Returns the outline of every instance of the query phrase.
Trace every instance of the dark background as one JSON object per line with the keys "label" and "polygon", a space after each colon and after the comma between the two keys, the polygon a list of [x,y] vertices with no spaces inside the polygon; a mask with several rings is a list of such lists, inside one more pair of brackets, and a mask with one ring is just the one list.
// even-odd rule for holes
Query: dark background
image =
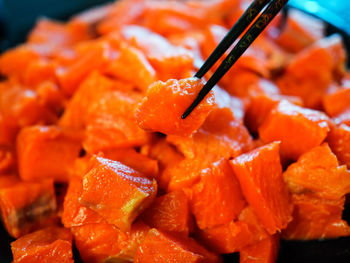
{"label": "dark background", "polygon": [[[45,16],[61,20],[65,20],[79,11],[111,1],[109,0],[0,0],[0,50],[4,50],[21,42],[25,41],[27,33],[33,26],[39,17]],[[350,238],[342,238],[334,240],[304,242],[298,241],[282,241],[278,261],[280,263],[338,263],[350,263]],[[327,27],[327,33],[339,32],[344,36],[344,40],[349,50],[350,46],[349,38],[350,32],[350,0],[290,0],[290,5],[322,18],[323,20],[332,24]],[[12,261],[9,243],[13,240],[8,235],[0,224],[0,263],[7,263]],[[233,254],[225,256],[225,262],[238,262],[239,258],[237,254]],[[350,209],[346,208],[343,217],[350,223]],[[79,262],[79,256],[76,252],[75,259]]]}

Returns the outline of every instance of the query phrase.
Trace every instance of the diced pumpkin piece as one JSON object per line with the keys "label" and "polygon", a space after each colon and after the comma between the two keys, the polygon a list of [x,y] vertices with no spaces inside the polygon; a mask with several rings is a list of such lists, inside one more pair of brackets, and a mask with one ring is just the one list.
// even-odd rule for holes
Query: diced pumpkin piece
{"label": "diced pumpkin piece", "polygon": [[335,200],[340,198],[350,192],[350,173],[345,166],[339,166],[337,158],[331,151],[331,150],[327,144],[323,144],[314,148],[300,156],[300,157],[296,163],[291,164],[283,174],[284,179],[288,186],[289,190],[293,193],[304,193],[311,192],[321,198],[331,199]]}
{"label": "diced pumpkin piece", "polygon": [[239,155],[252,149],[253,145],[252,140],[247,130],[241,122],[236,120],[231,110],[225,107],[226,108],[216,108],[210,113],[200,129],[190,137],[186,138],[179,136],[168,136],[167,140],[176,145],[183,154],[188,158],[198,157],[211,162],[224,158],[236,157]]}
{"label": "diced pumpkin piece", "polygon": [[245,202],[238,181],[233,173],[231,168],[227,160],[223,159],[213,164],[208,168],[203,170],[200,175],[200,181],[192,187],[192,197],[190,201],[191,206],[191,210],[195,217],[198,227],[201,229],[211,228],[215,226],[228,223],[234,220],[245,206]]}
{"label": "diced pumpkin piece", "polygon": [[31,63],[39,58],[39,54],[35,50],[30,47],[30,45],[25,44],[17,47],[13,49],[7,51],[0,56],[0,71],[2,75],[9,76],[13,76],[20,77],[25,71]]}
{"label": "diced pumpkin piece", "polygon": [[47,81],[54,81],[56,80],[55,75],[55,68],[56,70],[55,64],[50,61],[44,59],[40,59],[31,62],[26,69],[26,71],[22,73],[23,75],[23,82],[24,84],[34,88],[41,83]]}
{"label": "diced pumpkin piece", "polygon": [[54,188],[52,180],[47,180],[40,182],[19,182],[14,184],[10,184],[5,187],[0,189],[0,205],[2,221],[8,233],[13,237],[17,238],[34,230],[56,221],[55,212],[56,214],[56,202]]}
{"label": "diced pumpkin piece", "polygon": [[326,112],[329,116],[334,117],[343,112],[346,110],[350,109],[350,88],[343,88],[338,90],[331,94],[326,95],[323,100],[323,105]]}
{"label": "diced pumpkin piece", "polygon": [[203,86],[204,84],[202,80],[193,78],[179,80],[171,79],[164,83],[160,81],[152,84],[149,88],[144,99],[136,112],[137,121],[141,128],[151,131],[158,131],[167,134],[186,136],[190,135],[202,125],[205,119],[214,105],[214,100],[213,93],[209,93],[205,98],[193,111],[186,119],[182,120],[181,117],[184,112],[194,100]]}
{"label": "diced pumpkin piece", "polygon": [[126,45],[122,45],[119,55],[113,60],[106,70],[106,73],[111,75],[116,78],[133,84],[140,90],[144,92],[148,89],[149,85],[153,83],[156,79],[156,73],[153,68],[149,63],[142,52],[136,48],[130,46]]}
{"label": "diced pumpkin piece", "polygon": [[121,35],[130,43],[144,52],[144,53],[151,64],[156,70],[160,79],[164,81],[170,78],[182,78],[184,73],[185,73],[192,69],[193,65],[193,57],[190,52],[182,47],[174,46],[165,38],[141,26],[130,25],[122,27]]}
{"label": "diced pumpkin piece", "polygon": [[330,132],[328,133],[327,142],[328,142],[330,147],[337,157],[340,163],[347,165],[347,168],[350,169],[350,127],[344,124],[343,124],[339,126],[332,126]]}
{"label": "diced pumpkin piece", "polygon": [[4,124],[6,125],[9,133],[15,128],[21,128],[39,123],[42,124],[49,124],[54,123],[57,119],[57,113],[51,109],[46,104],[45,98],[39,96],[38,92],[22,85],[17,79],[10,79],[0,83],[0,91],[1,95],[0,100],[0,109]]}
{"label": "diced pumpkin piece", "polygon": [[218,253],[224,254],[237,252],[244,247],[248,245],[252,244],[257,241],[255,238],[254,234],[247,223],[238,221],[238,222],[231,221],[231,222],[225,224],[202,230],[198,230],[196,237],[202,242],[211,250]]}
{"label": "diced pumpkin piece", "polygon": [[259,129],[259,134],[261,139],[266,142],[281,141],[281,155],[295,160],[302,154],[321,144],[326,137],[329,130],[328,119],[323,113],[294,105],[286,101],[281,101],[269,114]]}
{"label": "diced pumpkin piece", "polygon": [[200,129],[190,137],[186,138],[178,136],[167,136],[167,140],[176,145],[186,158],[177,164],[164,171],[163,176],[169,178],[168,190],[182,189],[184,187],[190,187],[199,180],[201,170],[209,167],[212,163],[221,159],[235,157],[253,148],[253,143],[248,131],[240,121],[236,121],[230,108],[215,108],[209,115]]}
{"label": "diced pumpkin piece", "polygon": [[149,134],[148,134],[138,126],[134,114],[135,109],[140,99],[139,94],[116,91],[111,91],[106,93],[95,101],[88,109],[86,116],[86,127],[85,138],[83,142],[84,149],[89,153],[97,153],[100,151],[117,148],[133,147],[145,144],[149,139]]}
{"label": "diced pumpkin piece", "polygon": [[183,237],[173,236],[169,234],[161,232],[156,229],[151,229],[146,236],[144,240],[141,244],[137,250],[134,260],[135,263],[146,262],[152,263],[153,262],[205,262],[209,263],[216,262],[221,262],[219,256],[207,251],[204,247],[200,246],[196,241],[192,239],[187,237]]}
{"label": "diced pumpkin piece", "polygon": [[86,110],[90,105],[94,103],[100,98],[104,96],[108,91],[117,90],[123,85],[119,82],[113,81],[110,79],[95,71],[92,73],[82,82],[77,90],[69,101],[63,114],[59,121],[59,125],[65,127],[70,127],[76,129],[81,129],[85,127],[86,119]]}
{"label": "diced pumpkin piece", "polygon": [[282,238],[289,240],[310,240],[314,239],[337,238],[343,236],[350,236],[350,228],[346,221],[342,219],[342,212],[344,208],[345,197],[335,200],[329,200],[316,197],[309,193],[305,194],[293,194],[293,201],[295,208],[293,215],[293,219],[286,229],[282,233]]}
{"label": "diced pumpkin piece", "polygon": [[153,228],[156,228],[163,231],[171,232],[181,234],[187,236],[189,233],[190,226],[192,218],[189,209],[189,204],[186,194],[181,190],[171,192],[164,195],[156,198],[150,207],[146,210],[142,216],[142,220],[146,223]]}
{"label": "diced pumpkin piece", "polygon": [[257,242],[257,243],[246,247],[240,250],[240,263],[272,263],[276,262],[278,254],[279,246],[279,237],[275,235],[276,236],[271,236],[261,241]]}
{"label": "diced pumpkin piece", "polygon": [[72,242],[72,235],[69,229],[55,227],[47,228],[26,235],[11,243],[11,247],[13,255],[13,263],[34,263],[38,262],[47,263],[73,263]]}
{"label": "diced pumpkin piece", "polygon": [[270,112],[281,100],[285,99],[301,107],[302,102],[300,98],[297,97],[278,95],[277,94],[273,95],[259,94],[251,99],[245,115],[245,122],[251,132],[258,132],[258,129],[263,123]]}
{"label": "diced pumpkin piece", "polygon": [[323,37],[324,24],[319,20],[308,15],[300,11],[292,8],[288,14],[288,17],[282,31],[280,33],[276,39],[277,44],[281,46],[287,50],[291,52],[299,52],[308,46],[312,44]]}
{"label": "diced pumpkin piece", "polygon": [[344,68],[345,57],[345,53],[341,38],[340,36],[334,35],[327,38],[322,39],[304,50],[294,57],[291,63],[287,66],[285,74],[278,81],[278,85],[282,93],[283,94],[301,97],[306,107],[317,109],[321,108],[322,100],[333,80],[342,76]]}
{"label": "diced pumpkin piece", "polygon": [[333,93],[324,96],[323,101],[323,105],[326,113],[330,116],[334,118],[336,122],[340,123],[344,123],[348,125],[350,124],[350,88],[343,88],[338,90],[337,90]]}
{"label": "diced pumpkin piece", "polygon": [[240,222],[248,224],[250,231],[254,234],[254,238],[256,241],[260,241],[268,237],[268,233],[266,231],[263,225],[259,219],[254,212],[251,206],[246,206],[241,212],[238,217],[238,222]]}
{"label": "diced pumpkin piece", "polygon": [[204,160],[200,158],[186,158],[178,163],[167,168],[163,173],[161,178],[168,183],[167,188],[167,192],[183,189],[187,187],[191,187],[200,180],[201,171],[209,166],[208,160]]}
{"label": "diced pumpkin piece", "polygon": [[89,74],[95,70],[100,70],[104,68],[110,60],[111,56],[110,52],[110,48],[106,42],[102,42],[100,43],[93,43],[89,45],[89,48],[85,48],[85,52],[81,52],[82,54],[75,58],[69,66],[65,67],[58,68],[56,74],[61,87],[65,94],[71,96],[76,91],[80,84]]}
{"label": "diced pumpkin piece", "polygon": [[184,158],[182,154],[178,152],[174,146],[169,143],[164,139],[160,139],[162,140],[158,140],[150,145],[145,146],[143,149],[145,152],[147,147],[147,154],[152,158],[158,160],[159,168],[159,173],[158,182],[159,188],[164,190],[167,189],[170,179],[170,174],[165,171],[171,169],[171,167],[175,166]]}
{"label": "diced pumpkin piece", "polygon": [[101,152],[101,156],[102,156],[108,159],[121,162],[123,164],[132,168],[141,173],[150,177],[156,178],[158,175],[158,164],[157,160],[154,160],[142,154],[137,152],[134,148],[121,148],[119,149],[113,149]]}
{"label": "diced pumpkin piece", "polygon": [[279,150],[280,149],[278,141],[256,149],[248,153],[241,155],[230,162],[240,183],[244,196],[270,235],[285,228],[292,219],[291,215],[293,208],[288,191],[283,181],[282,172],[282,168],[280,163]]}
{"label": "diced pumpkin piece", "polygon": [[56,126],[33,126],[22,129],[17,138],[17,148],[18,160],[19,174],[22,179],[27,181],[32,180],[36,180],[44,178],[52,178],[56,181],[61,182],[66,182],[69,178],[69,170],[78,156],[81,149],[81,135],[69,130],[63,129]]}
{"label": "diced pumpkin piece", "polygon": [[124,231],[129,229],[132,223],[152,202],[157,192],[157,185],[155,180],[151,180],[144,176],[140,173],[118,162],[100,157],[93,157],[90,162],[90,171],[84,177],[82,190],[80,198],[80,202],[101,215],[108,223],[113,224]]}
{"label": "diced pumpkin piece", "polygon": [[105,221],[99,214],[85,206],[84,206],[79,203],[79,198],[81,193],[82,187],[82,179],[78,177],[74,177],[70,179],[70,180],[68,189],[64,199],[62,218],[61,218],[63,225],[67,228],[83,225],[95,223],[102,223]]}
{"label": "diced pumpkin piece", "polygon": [[245,113],[245,106],[241,100],[235,97],[230,95],[227,91],[217,86],[213,90],[215,98],[216,106],[220,108],[228,108],[232,111],[233,115],[236,120],[242,121]]}
{"label": "diced pumpkin piece", "polygon": [[139,221],[132,225],[131,230],[127,232],[123,232],[114,226],[112,225],[100,223],[101,224],[90,224],[73,227],[72,231],[78,251],[84,262],[88,263],[113,262],[129,262],[133,260],[137,248],[148,232],[150,228],[141,221]]}
{"label": "diced pumpkin piece", "polygon": [[159,164],[159,168],[162,170],[169,166],[176,164],[184,158],[182,154],[179,152],[177,150],[173,145],[166,141],[166,139],[162,138],[155,141],[150,145],[145,146],[143,149],[145,151],[147,146],[147,153],[145,153],[151,157],[149,158],[156,159],[157,159]]}

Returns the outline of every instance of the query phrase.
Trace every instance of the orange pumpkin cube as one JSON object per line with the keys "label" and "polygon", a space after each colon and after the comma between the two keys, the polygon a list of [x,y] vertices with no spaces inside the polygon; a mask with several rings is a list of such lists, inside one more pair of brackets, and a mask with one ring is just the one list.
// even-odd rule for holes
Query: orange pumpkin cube
{"label": "orange pumpkin cube", "polygon": [[122,148],[118,149],[112,149],[100,152],[99,156],[109,159],[120,162],[123,164],[132,168],[139,172],[152,178],[157,178],[159,170],[158,168],[158,164],[157,160],[154,160],[138,152],[133,148]]}
{"label": "orange pumpkin cube", "polygon": [[194,100],[203,86],[204,84],[202,80],[193,78],[179,80],[171,79],[164,83],[160,81],[152,84],[147,91],[146,96],[142,101],[136,112],[137,121],[141,128],[151,131],[158,131],[163,133],[184,136],[189,136],[201,126],[214,105],[214,100],[213,93],[209,93],[205,98],[186,119],[181,119],[181,116]]}
{"label": "orange pumpkin cube", "polygon": [[323,101],[323,105],[326,113],[330,116],[338,123],[344,123],[348,125],[350,125],[350,88],[345,87],[335,91],[336,92],[324,96]]}
{"label": "orange pumpkin cube", "polygon": [[212,263],[217,262],[221,262],[219,256],[207,251],[204,247],[200,246],[196,241],[190,238],[186,237],[181,237],[168,234],[164,232],[159,231],[156,229],[151,229],[146,236],[144,240],[138,248],[134,260],[135,263],[146,262],[150,263],[155,262],[202,262]]}
{"label": "orange pumpkin cube", "polygon": [[350,169],[350,127],[344,124],[343,124],[339,126],[332,126],[330,131],[328,134],[327,141],[330,147],[336,156],[340,163],[347,165],[347,168]]}
{"label": "orange pumpkin cube", "polygon": [[245,122],[251,132],[258,132],[258,129],[263,123],[270,112],[281,100],[285,99],[301,107],[302,103],[300,98],[296,97],[279,95],[277,94],[273,95],[259,94],[251,99],[246,112],[245,117]]}
{"label": "orange pumpkin cube", "polygon": [[99,214],[85,206],[81,205],[79,202],[79,198],[81,193],[82,187],[82,179],[78,177],[74,177],[70,179],[70,180],[67,192],[64,198],[62,218],[61,218],[63,225],[67,228],[94,223],[101,223],[106,222]]}
{"label": "orange pumpkin cube", "polygon": [[107,65],[111,58],[111,51],[109,45],[105,42],[98,42],[85,45],[89,45],[89,48],[85,48],[83,53],[82,51],[68,66],[64,67],[59,67],[56,71],[56,75],[58,79],[60,85],[65,94],[69,96],[73,95],[79,86],[79,85],[89,74],[95,70],[99,70],[103,69]]}
{"label": "orange pumpkin cube", "polygon": [[282,238],[289,240],[309,240],[318,239],[337,238],[343,236],[350,236],[350,227],[346,221],[342,219],[342,214],[344,207],[345,197],[335,200],[330,200],[319,198],[309,193],[304,194],[294,194],[292,199],[295,207],[293,214],[293,219],[287,227],[282,233]]}
{"label": "orange pumpkin cube", "polygon": [[60,228],[56,227],[51,227],[40,230],[24,236],[11,243],[11,247],[13,255],[13,263],[35,263],[39,262],[46,263],[73,263],[72,242],[72,235],[69,229]]}
{"label": "orange pumpkin cube", "polygon": [[282,156],[295,160],[302,154],[321,144],[326,137],[329,130],[328,122],[329,120],[327,116],[320,112],[300,107],[285,101],[281,101],[269,114],[259,129],[259,137],[265,142],[281,141],[281,152]]}
{"label": "orange pumpkin cube", "polygon": [[253,244],[256,240],[255,233],[251,230],[249,225],[246,223],[238,221],[238,222],[231,221],[230,223],[225,224],[202,230],[197,231],[196,236],[201,241],[209,248],[213,251],[217,253],[225,254],[237,252],[244,247],[248,245]]}
{"label": "orange pumpkin cube", "polygon": [[7,180],[2,184],[3,188],[0,188],[0,199],[1,219],[8,233],[13,237],[17,238],[34,230],[49,224],[56,223],[56,201],[53,183],[53,180],[47,180],[40,182],[24,182],[18,181],[14,178],[10,179],[2,178],[1,181]]}
{"label": "orange pumpkin cube", "polygon": [[99,223],[101,224],[90,224],[72,227],[72,232],[74,236],[76,246],[83,261],[87,263],[98,263],[107,261],[128,262],[133,260],[137,248],[143,240],[150,228],[141,221],[139,221],[133,224],[129,232],[123,232],[114,226],[109,224]]}
{"label": "orange pumpkin cube", "polygon": [[285,73],[277,82],[282,94],[296,96],[300,97],[307,108],[321,109],[323,96],[327,93],[332,81],[342,77],[345,64],[345,50],[340,36],[336,35],[333,35],[326,38],[323,38],[296,55],[286,68]]}
{"label": "orange pumpkin cube", "polygon": [[292,213],[293,207],[290,201],[290,197],[286,186],[283,181],[279,152],[279,145],[278,141],[256,149],[248,153],[241,155],[230,162],[239,181],[245,198],[252,208],[257,216],[260,220],[269,234],[273,234],[280,231],[287,226],[292,219]]}
{"label": "orange pumpkin cube", "polygon": [[323,144],[314,148],[300,156],[297,162],[291,164],[283,174],[284,180],[288,186],[290,192],[298,194],[310,192],[321,198],[336,200],[342,197],[346,194],[350,192],[350,174],[345,165],[339,166],[337,158],[331,151],[331,150],[327,144]]}
{"label": "orange pumpkin cube", "polygon": [[69,168],[73,165],[76,158],[78,158],[81,148],[81,134],[66,129],[62,129],[56,126],[41,126],[33,126],[22,129],[17,138],[17,146],[18,160],[19,174],[21,178],[26,181],[47,178],[52,178],[56,181],[61,182],[66,182],[69,178]]}
{"label": "orange pumpkin cube", "polygon": [[190,52],[182,47],[172,45],[166,38],[143,27],[134,25],[127,25],[122,28],[121,33],[123,38],[136,47],[144,52],[145,55],[151,64],[156,70],[160,80],[164,81],[170,78],[182,78],[184,74],[193,69],[193,57]]}
{"label": "orange pumpkin cube", "polygon": [[86,120],[86,111],[90,105],[96,102],[100,98],[105,95],[106,91],[117,90],[121,86],[119,82],[116,82],[108,78],[97,72],[93,72],[87,77],[82,82],[77,89],[73,96],[68,102],[65,110],[62,116],[59,121],[59,126],[66,127],[70,127],[76,129],[80,129],[85,128]]}
{"label": "orange pumpkin cube", "polygon": [[187,236],[189,233],[190,227],[192,220],[189,207],[189,203],[186,195],[183,191],[180,190],[168,193],[162,196],[157,197],[149,208],[144,212],[142,216],[142,220],[147,224],[153,228],[156,228],[163,231],[171,232],[181,234]]}
{"label": "orange pumpkin cube", "polygon": [[86,123],[85,138],[83,142],[84,149],[89,153],[99,153],[97,152],[117,148],[123,148],[140,146],[148,142],[150,135],[148,134],[137,125],[136,119],[134,114],[137,104],[141,99],[139,94],[137,93],[124,92],[115,90],[113,91],[106,92],[88,107],[86,115]]}
{"label": "orange pumpkin cube", "polygon": [[143,53],[139,49],[127,45],[122,45],[118,55],[110,64],[106,69],[106,73],[116,78],[135,85],[138,89],[144,92],[148,89],[149,85],[156,81],[156,72],[150,64]]}
{"label": "orange pumpkin cube", "polygon": [[108,223],[113,224],[124,231],[129,230],[132,223],[153,201],[157,192],[157,185],[155,180],[151,180],[144,176],[140,173],[118,162],[100,157],[93,157],[90,162],[90,171],[84,177],[82,190],[80,198],[80,202],[101,215]]}
{"label": "orange pumpkin cube", "polygon": [[211,228],[215,226],[228,223],[234,220],[245,206],[245,201],[240,188],[239,183],[232,171],[232,170],[227,160],[223,159],[218,161],[202,171],[200,175],[200,181],[192,187],[192,196],[190,202],[191,206],[191,210],[195,217],[197,225],[201,229]]}

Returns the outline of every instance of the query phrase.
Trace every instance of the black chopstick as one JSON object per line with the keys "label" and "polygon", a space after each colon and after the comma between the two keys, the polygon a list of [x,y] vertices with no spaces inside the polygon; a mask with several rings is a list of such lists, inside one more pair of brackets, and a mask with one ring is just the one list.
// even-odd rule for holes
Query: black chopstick
{"label": "black chopstick", "polygon": [[269,0],[254,0],[239,19],[229,31],[226,35],[200,68],[194,76],[198,78],[202,78],[210,69],[225,52],[234,42],[251,23],[257,16],[263,8],[265,6],[271,1]]}
{"label": "black chopstick", "polygon": [[204,86],[199,93],[194,101],[186,110],[180,118],[185,119],[202,100],[223,76],[241,56],[252,43],[262,32],[271,21],[289,0],[272,0],[271,2],[259,17],[239,41],[212,76]]}

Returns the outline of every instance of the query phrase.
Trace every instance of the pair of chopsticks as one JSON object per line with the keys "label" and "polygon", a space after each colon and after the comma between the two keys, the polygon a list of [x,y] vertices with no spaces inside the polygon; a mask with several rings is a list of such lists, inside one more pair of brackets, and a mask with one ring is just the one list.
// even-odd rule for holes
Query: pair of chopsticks
{"label": "pair of chopsticks", "polygon": [[195,75],[198,78],[202,78],[225,52],[252,22],[266,5],[271,2],[262,13],[259,17],[238,42],[204,86],[199,93],[194,101],[186,110],[180,118],[185,119],[204,98],[216,84],[242,55],[252,43],[261,33],[288,1],[289,0],[254,0],[248,8],[230,30]]}

